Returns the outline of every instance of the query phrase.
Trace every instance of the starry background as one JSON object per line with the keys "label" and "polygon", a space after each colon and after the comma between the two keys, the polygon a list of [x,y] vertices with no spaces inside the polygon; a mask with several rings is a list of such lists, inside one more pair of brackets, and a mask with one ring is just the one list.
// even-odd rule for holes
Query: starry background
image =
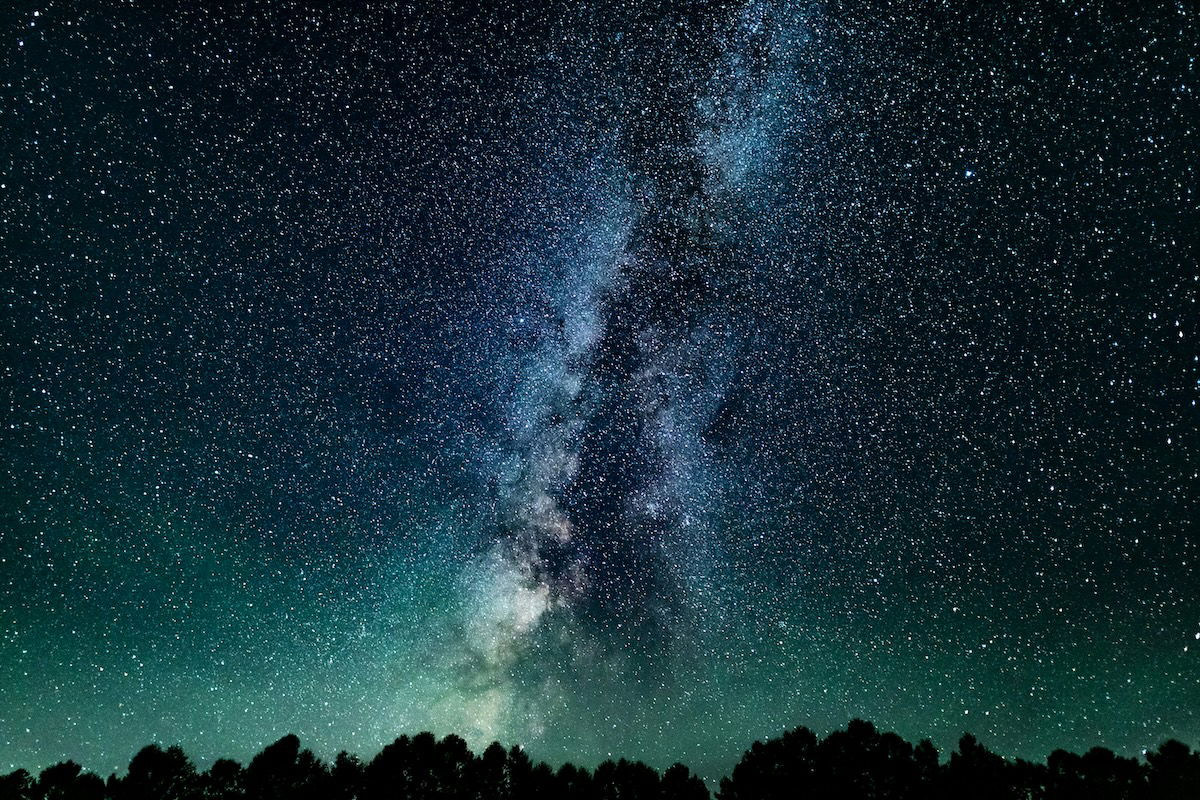
{"label": "starry background", "polygon": [[825,731],[857,716],[948,749],[965,729],[1002,754],[1039,759],[1057,746],[1137,752],[1170,736],[1200,744],[1200,538],[1198,516],[1200,33],[1193,4],[969,3],[624,2],[607,4],[372,4],[325,11],[287,2],[204,11],[195,4],[20,3],[4,15],[0,83],[0,454],[0,769],[37,768],[69,756],[104,774],[148,742],[181,743],[199,761],[246,756],[291,730],[326,757],[342,747],[368,755],[400,733],[426,729],[525,744],[534,757],[593,764],[611,754],[687,763],[716,778],[752,740],[801,724]]}

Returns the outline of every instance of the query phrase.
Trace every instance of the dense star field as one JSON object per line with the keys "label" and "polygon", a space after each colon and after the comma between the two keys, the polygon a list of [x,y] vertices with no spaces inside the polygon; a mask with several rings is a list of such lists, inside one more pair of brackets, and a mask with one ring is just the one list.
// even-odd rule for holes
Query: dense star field
{"label": "dense star field", "polygon": [[4,15],[0,91],[0,472],[0,770],[40,768],[67,757],[105,775],[150,741],[182,745],[203,766],[219,755],[243,759],[292,730],[325,758],[341,747],[369,755],[402,732],[460,733],[478,752],[491,740],[523,744],[534,758],[590,765],[622,754],[719,778],[750,742],[802,724],[826,732],[857,716],[949,749],[967,729],[997,753],[1028,758],[1101,744],[1134,756],[1170,737],[1200,744],[1200,330],[1200,12],[1192,3],[937,3],[624,2],[581,4],[374,3],[331,11],[284,1],[224,11],[74,2],[21,6]]}

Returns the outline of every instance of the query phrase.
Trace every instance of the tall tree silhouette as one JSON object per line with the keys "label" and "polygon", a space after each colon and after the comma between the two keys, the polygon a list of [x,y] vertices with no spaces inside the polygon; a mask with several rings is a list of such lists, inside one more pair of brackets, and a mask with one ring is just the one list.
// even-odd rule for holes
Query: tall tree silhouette
{"label": "tall tree silhouette", "polygon": [[938,752],[929,739],[922,739],[913,750],[913,758],[916,771],[916,779],[919,786],[928,787],[931,796],[935,794],[937,785],[940,779],[940,768]]}
{"label": "tall tree silhouette", "polygon": [[680,763],[676,763],[667,769],[662,777],[660,797],[664,800],[708,800],[709,793],[703,781],[691,772],[688,767]]}
{"label": "tall tree silhouette", "polygon": [[355,800],[363,795],[365,772],[365,767],[357,757],[341,750],[336,757],[330,772],[331,788],[330,800]]}
{"label": "tall tree silhouette", "polygon": [[563,797],[568,797],[577,800],[595,800],[595,792],[590,772],[586,769],[579,768],[570,763],[561,765],[556,775],[556,783]]}
{"label": "tall tree silhouette", "polygon": [[510,797],[506,778],[507,752],[499,742],[493,742],[484,751],[479,758],[475,770],[474,797],[483,800],[487,798],[506,798]]}
{"label": "tall tree silhouette", "polygon": [[130,763],[127,775],[123,778],[110,783],[108,794],[114,800],[199,800],[201,785],[194,766],[180,747],[172,746],[165,750],[153,744],[144,748],[136,754]]}
{"label": "tall tree silhouette", "polygon": [[364,771],[362,796],[363,800],[381,800],[395,796],[407,796],[410,792],[410,758],[409,753],[411,742],[409,736],[400,736],[390,744],[386,745],[368,765]]}
{"label": "tall tree silhouette", "polygon": [[784,797],[802,787],[811,786],[815,777],[817,738],[813,732],[803,726],[764,743],[756,741],[734,768],[731,777],[721,779],[717,800],[763,800],[767,798]]}
{"label": "tall tree silhouette", "polygon": [[505,782],[511,798],[525,798],[531,796],[533,785],[533,770],[531,760],[522,748],[513,745],[508,751],[505,763]]}
{"label": "tall tree silhouette", "polygon": [[293,734],[289,734],[266,748],[252,759],[243,776],[246,800],[316,800],[327,797],[330,787],[328,769],[308,749],[301,751],[299,739]]}

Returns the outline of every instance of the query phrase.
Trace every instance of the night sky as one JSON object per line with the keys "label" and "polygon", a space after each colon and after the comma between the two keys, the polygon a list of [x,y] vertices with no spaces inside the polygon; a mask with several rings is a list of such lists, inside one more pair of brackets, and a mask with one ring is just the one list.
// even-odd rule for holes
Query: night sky
{"label": "night sky", "polygon": [[397,735],[425,730],[524,745],[535,758],[592,765],[610,755],[689,764],[710,779],[728,771],[749,742],[803,724],[825,732],[857,716],[948,750],[966,729],[1000,754],[1039,759],[1057,747],[1138,753],[1170,736],[1200,744],[1200,10],[1192,3],[781,2],[381,3],[327,11],[289,1],[204,12],[200,4],[19,3],[3,15],[0,73],[0,771],[72,758],[105,775],[150,741],[181,744],[204,766],[218,755],[243,759],[290,730],[325,758],[343,748],[369,756]]}

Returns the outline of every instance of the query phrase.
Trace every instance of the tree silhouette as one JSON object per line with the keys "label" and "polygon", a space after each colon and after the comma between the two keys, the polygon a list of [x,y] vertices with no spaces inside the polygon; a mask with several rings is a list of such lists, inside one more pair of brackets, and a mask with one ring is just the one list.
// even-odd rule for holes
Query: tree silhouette
{"label": "tree silhouette", "polygon": [[1044,765],[1016,759],[1013,763],[986,749],[973,735],[965,734],[945,764],[939,764],[937,752],[927,739],[913,748],[893,733],[879,733],[871,724],[855,720],[843,731],[836,731],[820,741],[804,727],[767,742],[755,742],[727,778],[722,779],[718,800],[749,800],[753,798],[915,798],[942,800],[1157,800],[1200,799],[1200,755],[1177,741],[1168,741],[1146,756],[1146,764],[1097,746],[1081,756],[1060,749],[1052,753]]}
{"label": "tree silhouette", "polygon": [[199,782],[201,797],[205,800],[239,800],[245,796],[244,779],[244,772],[240,764],[230,759],[218,759],[207,772],[202,775]]}
{"label": "tree silhouette", "polygon": [[845,730],[832,733],[817,747],[817,761],[814,787],[820,793],[830,796],[851,796],[871,800],[878,798],[903,798],[928,796],[932,787],[919,785],[919,773],[912,746],[894,733],[881,734],[871,723],[854,719]]}
{"label": "tree silhouette", "polygon": [[474,797],[483,800],[487,798],[506,798],[510,796],[507,784],[507,752],[499,742],[492,742],[484,751],[477,761],[475,773]]}
{"label": "tree silhouette", "polygon": [[1112,751],[1098,747],[1090,750],[1082,756],[1062,750],[1056,750],[1048,757],[1045,772],[1045,792],[1050,796],[1064,800],[1123,800],[1142,797],[1146,794],[1145,768],[1135,760],[1116,756]]}
{"label": "tree silhouette", "polygon": [[433,775],[436,789],[434,796],[451,800],[469,800],[471,779],[473,775],[474,758],[465,741],[456,735],[448,735],[438,742],[435,749],[434,771]]}
{"label": "tree silhouette", "polygon": [[556,775],[556,782],[562,795],[577,800],[594,800],[596,796],[590,773],[587,769],[577,768],[573,764],[567,763],[560,767]]}
{"label": "tree silhouette", "polygon": [[949,797],[969,797],[975,800],[1019,800],[1019,794],[1011,765],[1000,756],[989,751],[970,733],[961,736],[958,751],[951,754],[944,776],[943,787]]}
{"label": "tree silhouette", "polygon": [[301,751],[299,739],[293,734],[289,734],[266,748],[253,759],[244,772],[243,779],[246,800],[318,800],[327,797],[331,788],[328,770],[308,749]]}
{"label": "tree silhouette", "polygon": [[1174,739],[1165,742],[1154,752],[1145,754],[1148,765],[1148,784],[1151,797],[1155,800],[1182,800],[1200,798],[1200,752],[1194,752],[1186,745]]}
{"label": "tree silhouette", "polygon": [[528,797],[533,798],[543,798],[547,800],[558,797],[556,780],[554,771],[545,762],[539,762],[534,765],[531,773]]}
{"label": "tree silhouette", "polygon": [[[181,748],[150,745],[137,752],[123,777],[111,776],[107,783],[68,760],[45,769],[36,779],[24,769],[0,777],[0,800],[709,800],[707,785],[683,764],[675,764],[662,773],[641,762],[622,758],[601,763],[592,771],[567,763],[555,770],[543,762],[534,763],[523,749],[492,743],[477,756],[459,736],[436,737],[428,732],[396,738],[367,763],[343,751],[327,766],[290,734],[267,746],[243,769],[237,762],[222,758],[200,774]],[[833,731],[822,740],[802,726],[771,740],[754,742],[720,784],[717,800],[1102,800],[1200,800],[1200,755],[1178,741],[1168,740],[1140,761],[1097,747],[1081,755],[1062,750],[1052,752],[1045,763],[1006,760],[966,733],[944,764],[928,739],[913,746],[895,733],[882,732],[869,722],[853,719],[844,730]]]}
{"label": "tree silhouette", "polygon": [[676,763],[667,769],[662,776],[661,787],[661,800],[708,800],[709,792],[703,781],[691,772],[688,767],[680,763]]}
{"label": "tree silhouette", "polygon": [[364,770],[362,796],[366,800],[381,800],[394,796],[407,796],[409,792],[409,758],[410,740],[408,736],[401,736],[382,749]]}
{"label": "tree silhouette", "polygon": [[533,782],[533,773],[531,760],[522,748],[513,745],[508,751],[505,764],[505,784],[511,798],[522,798],[530,796]]}
{"label": "tree silhouette", "polygon": [[345,751],[340,751],[336,757],[330,773],[331,787],[330,800],[354,800],[363,794],[365,771],[365,767],[356,756],[349,754]]}
{"label": "tree silhouette", "polygon": [[600,800],[624,800],[628,798],[650,798],[658,796],[659,776],[654,770],[641,762],[630,762],[623,758],[616,762],[606,761],[597,767],[593,775],[594,794]]}
{"label": "tree silhouette", "polygon": [[82,772],[81,766],[73,761],[66,761],[49,767],[41,772],[30,793],[31,800],[102,800],[105,796],[105,787],[103,781],[96,775]]}
{"label": "tree silhouette", "polygon": [[13,772],[0,777],[0,800],[28,800],[32,795],[34,780],[28,771],[22,769],[18,769]]}
{"label": "tree silhouette", "polygon": [[936,788],[940,779],[939,753],[929,739],[923,739],[913,750],[913,759],[915,767],[916,781],[919,786],[928,788],[931,797],[936,793]]}
{"label": "tree silhouette", "polygon": [[735,767],[731,777],[721,779],[717,800],[755,800],[785,796],[790,792],[796,792],[798,787],[811,786],[815,776],[817,739],[814,733],[805,727],[800,727],[766,743],[756,741]]}
{"label": "tree silhouette", "polygon": [[112,782],[108,788],[109,796],[116,800],[199,800],[201,786],[194,766],[180,747],[174,746],[164,750],[157,745],[149,745],[137,753],[130,763],[126,777]]}

